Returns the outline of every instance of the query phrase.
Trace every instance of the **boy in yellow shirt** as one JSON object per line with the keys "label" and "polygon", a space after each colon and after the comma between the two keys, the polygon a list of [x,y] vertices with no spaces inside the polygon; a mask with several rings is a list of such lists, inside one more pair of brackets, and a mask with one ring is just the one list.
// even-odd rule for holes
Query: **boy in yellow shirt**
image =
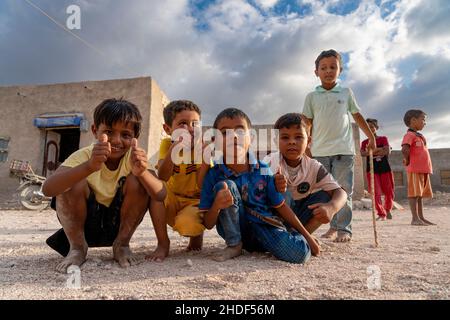
{"label": "boy in yellow shirt", "polygon": [[147,210],[150,195],[152,199],[162,201],[166,194],[165,185],[147,170],[147,156],[145,151],[136,145],[140,132],[142,118],[137,106],[125,100],[108,99],[99,104],[94,111],[94,123],[91,129],[98,142],[72,153],[44,184],[42,191],[47,196],[56,197],[56,208],[57,216],[63,228],[47,239],[47,244],[66,258],[57,267],[58,271],[65,273],[68,267],[72,265],[80,266],[86,259],[88,247],[96,247],[113,246],[114,259],[123,267],[127,267],[136,262],[129,247],[129,241]]}
{"label": "boy in yellow shirt", "polygon": [[[163,206],[158,202],[152,202],[150,210],[158,239],[158,248],[147,258],[156,261],[162,261],[169,253],[170,242],[167,236],[167,229],[164,221],[182,236],[191,237],[187,250],[201,250],[203,241],[203,232],[205,228],[203,224],[203,215],[199,210],[198,206],[200,199],[200,190],[203,178],[209,169],[209,165],[203,161],[195,161],[194,154],[195,138],[201,137],[201,111],[195,103],[187,100],[177,100],[168,104],[163,111],[164,119],[164,131],[172,137],[161,140],[158,165],[158,176],[161,180],[166,181],[167,193]],[[183,151],[189,151],[189,154],[183,154]],[[199,134],[194,135],[194,131]]]}

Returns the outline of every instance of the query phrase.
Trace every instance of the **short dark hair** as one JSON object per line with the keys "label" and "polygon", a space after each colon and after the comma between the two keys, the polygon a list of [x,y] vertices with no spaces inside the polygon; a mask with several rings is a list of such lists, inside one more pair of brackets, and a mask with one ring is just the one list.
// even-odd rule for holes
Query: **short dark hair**
{"label": "short dark hair", "polygon": [[378,120],[373,118],[368,118],[367,117],[366,122],[369,123],[373,124],[376,128],[377,129],[379,129],[378,122]]}
{"label": "short dark hair", "polygon": [[414,118],[418,118],[423,115],[425,115],[427,114],[423,111],[419,109],[411,109],[406,112],[403,119],[406,126],[410,126],[411,119]]}
{"label": "short dark hair", "polygon": [[116,122],[132,123],[135,137],[138,138],[140,134],[141,127],[142,117],[139,110],[136,105],[128,101],[121,98],[118,99],[112,98],[103,101],[95,108],[94,115],[94,125],[98,128],[102,124],[112,127]]}
{"label": "short dark hair", "polygon": [[330,57],[334,57],[338,60],[341,72],[343,69],[343,65],[342,56],[336,50],[332,49],[329,50],[323,51],[322,51],[316,59],[315,62],[316,70],[318,70],[320,61],[324,58]]}
{"label": "short dark hair", "polygon": [[251,128],[251,122],[248,116],[241,110],[237,108],[227,108],[219,113],[216,117],[215,122],[214,120],[213,128],[217,129],[218,124],[221,119],[226,118],[232,119],[237,118],[242,118],[246,121],[249,128]]}
{"label": "short dark hair", "polygon": [[189,100],[175,100],[173,101],[172,101],[164,108],[163,113],[164,121],[166,125],[171,126],[174,119],[176,115],[177,114],[185,110],[196,111],[201,118],[201,110],[196,104]]}
{"label": "short dark hair", "polygon": [[291,126],[304,127],[308,135],[309,135],[309,124],[305,117],[305,116],[299,113],[288,113],[283,115],[276,121],[274,125],[274,129],[290,128]]}

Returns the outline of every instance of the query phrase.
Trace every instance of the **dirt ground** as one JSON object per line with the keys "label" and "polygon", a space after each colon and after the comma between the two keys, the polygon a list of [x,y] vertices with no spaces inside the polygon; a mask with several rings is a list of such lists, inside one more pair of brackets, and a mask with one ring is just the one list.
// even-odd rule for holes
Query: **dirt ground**
{"label": "dirt ground", "polygon": [[[268,254],[245,254],[235,259],[222,263],[212,261],[209,256],[216,250],[223,247],[224,243],[214,230],[206,232],[203,252],[197,253],[184,252],[188,239],[181,237],[170,231],[171,243],[170,256],[162,263],[144,261],[144,257],[157,244],[148,214],[132,239],[131,245],[141,262],[127,269],[122,269],[113,261],[110,248],[94,248],[89,250],[87,262],[81,267],[81,288],[67,288],[68,275],[58,273],[54,270],[61,257],[45,244],[45,239],[60,227],[53,211],[49,210],[38,212],[18,210],[0,210],[0,299],[450,299],[450,206],[425,206],[425,216],[438,226],[415,227],[410,225],[410,211],[393,211],[394,220],[377,223],[380,246],[374,249],[371,210],[354,210],[354,240],[348,244],[336,244],[330,241],[322,241],[323,252],[320,257],[313,257],[304,265],[290,264],[277,260]],[[324,226],[316,232],[320,235],[328,228]]]}

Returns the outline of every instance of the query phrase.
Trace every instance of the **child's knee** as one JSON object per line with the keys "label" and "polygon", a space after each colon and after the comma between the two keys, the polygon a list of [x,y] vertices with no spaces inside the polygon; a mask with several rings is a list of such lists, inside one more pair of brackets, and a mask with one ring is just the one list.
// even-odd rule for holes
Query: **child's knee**
{"label": "child's knee", "polygon": [[330,201],[331,200],[331,196],[325,191],[321,190],[313,194],[315,195],[314,200],[317,203],[326,203]]}
{"label": "child's knee", "polygon": [[130,174],[126,179],[123,191],[125,196],[129,196],[129,195],[147,199],[148,201],[148,196],[147,192],[143,186],[140,182],[134,175]]}
{"label": "child's knee", "polygon": [[204,225],[202,224],[202,220],[199,215],[195,214],[188,214],[180,214],[175,217],[174,222],[173,229],[183,236],[197,236],[203,233],[205,229]]}
{"label": "child's knee", "polygon": [[89,196],[90,191],[86,180],[82,180],[74,185],[69,189],[62,193],[56,196],[56,202],[59,207],[63,205],[69,207],[75,206],[79,203],[81,203],[80,200],[87,200]]}

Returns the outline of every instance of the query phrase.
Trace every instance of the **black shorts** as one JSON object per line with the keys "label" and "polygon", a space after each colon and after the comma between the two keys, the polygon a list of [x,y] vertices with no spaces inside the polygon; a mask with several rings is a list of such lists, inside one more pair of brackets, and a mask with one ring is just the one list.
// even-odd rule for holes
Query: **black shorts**
{"label": "black shorts", "polygon": [[[86,241],[89,247],[107,247],[112,245],[118,234],[120,225],[120,212],[124,196],[123,191],[123,187],[126,177],[122,177],[118,182],[119,186],[109,208],[97,202],[95,198],[95,194],[91,192],[87,201],[87,213],[84,230]],[[46,240],[46,243],[53,249],[65,257],[69,253],[70,245],[67,236],[62,228]],[[52,199],[51,207],[56,210],[56,198]]]}

